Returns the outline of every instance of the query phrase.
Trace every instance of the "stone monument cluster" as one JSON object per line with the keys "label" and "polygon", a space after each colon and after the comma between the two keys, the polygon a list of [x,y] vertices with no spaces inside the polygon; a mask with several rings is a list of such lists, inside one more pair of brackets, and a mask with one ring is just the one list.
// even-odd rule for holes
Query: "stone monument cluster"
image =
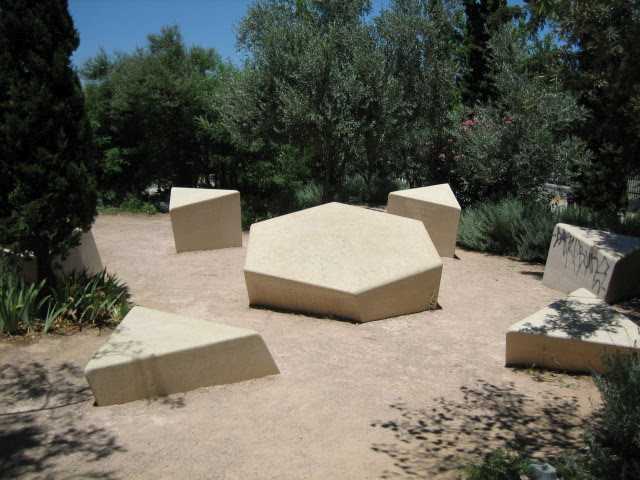
{"label": "stone monument cluster", "polygon": [[[244,275],[250,305],[360,322],[365,322],[437,308],[444,257],[454,257],[461,208],[448,184],[390,192],[386,212],[338,203],[329,203],[256,223],[250,226]],[[635,324],[606,304],[640,293],[640,284],[636,274],[640,269],[640,240],[559,224],[555,228],[543,280],[547,286],[570,293],[568,297],[513,325],[506,334],[506,364],[545,367],[579,371],[602,369],[602,355],[604,351],[637,349],[640,338]],[[87,365],[85,373],[99,405],[108,405],[280,373],[265,343],[257,332],[135,306]],[[240,192],[232,190],[172,188],[170,203],[170,215],[176,252],[242,247]]]}

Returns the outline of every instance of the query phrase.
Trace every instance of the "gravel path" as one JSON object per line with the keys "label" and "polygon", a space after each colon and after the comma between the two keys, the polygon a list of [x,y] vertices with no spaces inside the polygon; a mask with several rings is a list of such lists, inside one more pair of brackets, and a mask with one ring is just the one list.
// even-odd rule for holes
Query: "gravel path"
{"label": "gravel path", "polygon": [[518,443],[535,455],[545,455],[576,442],[584,419],[599,398],[590,378],[507,369],[503,366],[506,328],[563,295],[541,285],[541,267],[507,259],[459,250],[459,259],[445,259],[439,303],[442,309],[360,325],[248,307],[243,275],[244,248],[175,254],[168,215],[98,217],[93,231],[105,265],[130,285],[136,304],[253,329],[262,333],[282,374],[233,385],[206,388],[153,401],[141,401],[119,406],[94,407],[81,371],[94,350],[106,340],[108,332],[87,331],[68,337],[48,337],[31,344],[0,342],[0,477],[133,479],[160,478],[219,479],[289,479],[458,478],[458,466],[495,446]]}

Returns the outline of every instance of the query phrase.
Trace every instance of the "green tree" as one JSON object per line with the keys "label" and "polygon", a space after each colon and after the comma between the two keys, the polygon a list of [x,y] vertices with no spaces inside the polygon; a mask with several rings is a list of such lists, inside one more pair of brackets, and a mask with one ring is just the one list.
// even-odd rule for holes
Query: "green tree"
{"label": "green tree", "polygon": [[347,177],[357,175],[364,179],[369,197],[388,164],[388,150],[383,146],[394,137],[389,132],[391,113],[398,108],[394,98],[399,98],[397,83],[387,70],[373,27],[366,19],[371,2],[363,0],[336,1],[302,0],[264,0],[253,3],[239,30],[239,45],[250,54],[243,73],[231,89],[225,117],[237,141],[255,152],[260,152],[261,161],[272,162],[280,148],[289,145],[304,153],[311,177],[320,183],[324,201],[344,197],[344,184]]}
{"label": "green tree", "polygon": [[594,153],[594,157],[576,168],[577,197],[580,202],[594,207],[614,209],[624,206],[627,176],[640,172],[640,48],[640,2],[628,0],[530,0],[530,4],[534,26],[542,26],[546,20],[567,46],[564,76],[566,86],[574,92],[589,114],[576,130]]}
{"label": "green tree", "polygon": [[52,278],[52,258],[64,254],[79,241],[78,229],[88,229],[95,218],[96,199],[91,134],[84,110],[84,100],[78,78],[70,63],[70,56],[80,42],[69,13],[66,0],[1,0],[0,5],[0,172],[0,244],[15,252],[35,254],[41,278]]}
{"label": "green tree", "polygon": [[495,98],[497,93],[490,74],[490,60],[489,41],[501,28],[505,24],[520,16],[520,7],[508,5],[507,0],[463,0],[465,15],[465,40],[467,69],[462,79],[462,88],[465,104],[471,106],[478,102],[485,102]]}
{"label": "green tree", "polygon": [[219,113],[213,100],[232,67],[221,60],[215,50],[185,45],[177,26],[163,28],[160,33],[148,35],[148,45],[130,54],[120,54],[110,57],[103,51],[86,63],[82,71],[86,83],[85,90],[89,115],[100,151],[99,168],[100,185],[107,200],[120,199],[127,194],[140,194],[152,183],[160,187],[181,186],[195,186],[201,177],[217,170],[232,150],[224,131],[219,128]]}
{"label": "green tree", "polygon": [[470,109],[454,112],[456,120],[456,148],[454,184],[461,201],[466,204],[509,197],[536,198],[545,182],[567,183],[572,166],[589,161],[590,153],[583,142],[570,133],[585,116],[584,109],[578,106],[572,94],[562,88],[553,65],[546,71],[541,68],[540,60],[553,57],[550,49],[558,48],[547,42],[530,42],[525,29],[506,24],[490,41],[490,76],[498,95],[494,101],[477,105]]}
{"label": "green tree", "polygon": [[376,21],[386,62],[393,78],[398,83],[401,96],[394,114],[389,123],[397,123],[391,152],[395,157],[396,175],[405,180],[413,187],[422,186],[426,184],[448,182],[451,176],[452,125],[450,112],[461,107],[461,96],[457,81],[463,70],[461,44],[463,24],[462,12],[457,3],[438,0],[396,0]]}

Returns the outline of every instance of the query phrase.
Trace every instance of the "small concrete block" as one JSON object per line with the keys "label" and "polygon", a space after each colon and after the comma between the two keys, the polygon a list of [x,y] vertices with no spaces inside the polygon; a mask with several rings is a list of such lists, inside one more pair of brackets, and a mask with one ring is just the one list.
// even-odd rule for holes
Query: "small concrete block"
{"label": "small concrete block", "polygon": [[181,188],[173,187],[171,191],[170,204],[169,208],[176,251],[181,252],[242,246],[241,212],[240,195],[238,191],[231,190],[189,188]]}
{"label": "small concrete block", "polygon": [[190,318],[141,307],[134,307],[112,334],[108,341],[95,353],[85,368],[85,375],[94,394],[98,405],[111,405],[187,391],[201,387],[232,383],[279,373],[278,369],[268,349],[260,335],[254,331]]}
{"label": "small concrete block", "polygon": [[426,187],[403,190],[389,193],[387,209],[388,213],[415,219],[423,222],[439,254],[444,257],[454,257],[461,208],[449,184],[440,184]]}
{"label": "small concrete block", "polygon": [[575,372],[602,372],[604,368],[603,361],[603,354],[640,352],[640,336],[639,327],[624,315],[619,313],[586,289],[580,289],[571,293],[568,298],[554,303],[510,327],[506,335],[506,366],[535,366]]}
{"label": "small concrete block", "polygon": [[244,271],[250,304],[259,305],[326,316],[333,316],[363,322],[426,310],[436,307],[442,269],[442,261],[421,222],[363,208],[336,203],[330,203],[253,224],[250,231],[250,237]]}
{"label": "small concrete block", "polygon": [[595,230],[560,223],[555,226],[544,271],[543,285],[568,293],[578,288],[586,288],[610,304],[640,294],[640,238],[614,234],[605,231]]}

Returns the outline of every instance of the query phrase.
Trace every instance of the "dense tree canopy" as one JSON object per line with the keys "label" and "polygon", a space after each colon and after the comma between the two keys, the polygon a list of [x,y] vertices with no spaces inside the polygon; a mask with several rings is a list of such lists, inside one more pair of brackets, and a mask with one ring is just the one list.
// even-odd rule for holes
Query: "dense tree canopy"
{"label": "dense tree canopy", "polygon": [[44,0],[36,2],[28,0],[1,0],[0,5],[0,173],[0,244],[15,252],[36,254],[40,276],[52,276],[52,258],[63,254],[80,239],[76,229],[89,229],[95,216],[96,194],[93,173],[91,131],[84,112],[84,99],[78,78],[70,64],[70,56],[78,45],[78,36],[68,11],[66,0]]}
{"label": "dense tree canopy", "polygon": [[223,62],[212,49],[185,45],[176,26],[149,37],[149,45],[130,54],[98,55],[83,68],[90,117],[100,149],[99,174],[103,201],[116,201],[131,193],[138,195],[152,183],[160,186],[205,184],[241,189],[249,218],[268,216],[334,199],[382,204],[390,190],[449,181],[465,205],[506,196],[538,198],[546,181],[574,184],[585,202],[610,207],[623,207],[625,178],[637,170],[639,131],[637,73],[638,7],[632,1],[530,0],[526,8],[509,5],[506,0],[395,0],[374,15],[369,0],[255,0],[238,26],[238,46],[247,56],[240,69]]}
{"label": "dense tree canopy", "polygon": [[640,173],[640,48],[640,2],[633,0],[530,0],[535,22],[539,25],[546,19],[566,46],[564,67],[565,85],[577,95],[580,104],[584,106],[589,114],[585,121],[576,126],[576,131],[587,143],[594,154],[590,161],[580,164],[576,172],[579,201],[601,208],[612,208],[624,206],[627,176]]}
{"label": "dense tree canopy", "polygon": [[507,0],[463,0],[466,21],[465,26],[466,59],[468,68],[463,77],[462,82],[463,97],[468,105],[472,105],[478,102],[485,102],[496,97],[496,87],[491,80],[490,69],[490,62],[489,41],[504,25],[509,23],[515,18],[519,17],[522,13],[518,6],[509,6]]}
{"label": "dense tree canopy", "polygon": [[[215,131],[219,115],[211,100],[231,67],[224,63],[213,49],[185,46],[178,27],[164,27],[160,33],[148,35],[148,47],[138,49],[131,54],[120,54],[110,57],[101,52],[84,66],[82,73],[85,80],[88,112],[101,152],[99,160],[99,179],[101,186],[111,198],[120,198],[128,193],[141,194],[151,183],[160,186],[189,186],[197,184],[201,176],[216,170],[216,156],[227,154],[230,148],[223,132]],[[200,125],[207,125],[206,135]]]}

